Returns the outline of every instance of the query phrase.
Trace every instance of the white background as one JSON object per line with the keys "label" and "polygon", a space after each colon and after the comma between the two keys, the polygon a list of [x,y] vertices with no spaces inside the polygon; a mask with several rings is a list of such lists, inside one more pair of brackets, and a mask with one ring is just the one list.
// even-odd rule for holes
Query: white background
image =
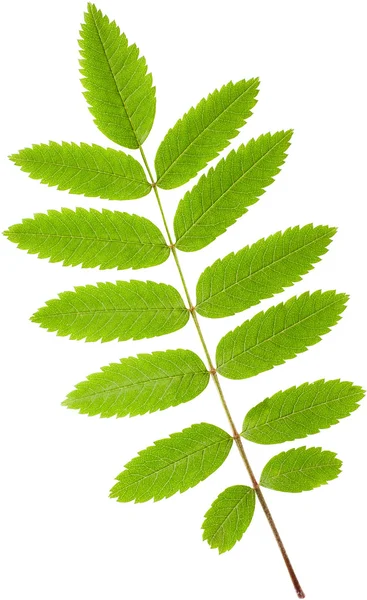
{"label": "white background", "polygon": [[[186,347],[202,353],[192,324],[170,336],[130,343],[86,344],[51,335],[30,322],[28,317],[48,299],[79,284],[130,278],[129,272],[70,269],[28,255],[1,238],[1,342],[2,346],[1,473],[1,597],[5,600],[199,599],[241,598],[286,600],[296,598],[270,530],[259,506],[249,530],[232,551],[220,556],[201,540],[202,517],[216,496],[228,485],[249,482],[235,449],[222,469],[194,489],[156,504],[119,504],[108,498],[109,488],[125,463],[140,449],[195,422],[208,421],[224,428],[228,425],[212,384],[200,398],[174,409],[128,420],[89,418],[59,406],[74,384],[108,363],[142,351]],[[274,392],[308,380],[340,378],[366,386],[366,233],[366,56],[364,3],[320,0],[304,2],[263,0],[119,2],[100,0],[99,7],[118,22],[130,41],[135,41],[147,58],[157,89],[157,117],[145,151],[150,160],[168,128],[192,105],[226,81],[260,76],[261,90],[253,117],[235,140],[234,147],[261,133],[293,127],[295,132],[289,157],[281,174],[258,203],[224,235],[199,253],[182,254],[182,263],[192,292],[200,272],[217,258],[288,226],[308,223],[337,225],[339,230],[326,257],[303,281],[283,294],[282,300],[307,290],[336,289],[352,295],[340,324],[319,344],[289,363],[248,381],[222,381],[238,427],[249,408]],[[153,196],[121,204],[68,195],[29,179],[8,161],[5,156],[33,143],[64,140],[113,146],[94,126],[83,97],[78,72],[78,31],[85,6],[84,1],[14,0],[3,7],[2,47],[1,230],[35,213],[65,206],[104,207],[137,212],[161,224]],[[366,404],[351,417],[305,442],[338,452],[344,463],[341,478],[312,492],[292,495],[268,491],[265,495],[309,600],[365,598],[366,480]],[[233,318],[201,322],[212,353],[220,337],[245,319],[241,313]],[[161,266],[132,273],[132,278],[169,282],[181,289],[172,260]],[[295,445],[304,445],[304,440],[281,447],[246,445],[256,475],[271,455]],[[165,209],[171,219],[184,188],[162,194]],[[281,300],[263,301],[264,309]],[[245,314],[247,318],[259,310],[257,306]]]}

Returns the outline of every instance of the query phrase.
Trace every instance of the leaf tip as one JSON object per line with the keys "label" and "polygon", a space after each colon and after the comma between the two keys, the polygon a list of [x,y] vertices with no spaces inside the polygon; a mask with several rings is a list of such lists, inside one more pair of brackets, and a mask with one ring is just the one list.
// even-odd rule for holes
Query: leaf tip
{"label": "leaf tip", "polygon": [[115,499],[118,501],[119,501],[118,486],[119,485],[118,482],[110,489],[109,496],[109,498],[114,499]]}
{"label": "leaf tip", "polygon": [[15,164],[17,164],[17,159],[19,156],[19,154],[17,153],[15,153],[10,155],[9,154],[8,159]]}
{"label": "leaf tip", "polygon": [[88,2],[87,5],[87,12],[91,14],[92,12],[96,12],[97,10],[97,8],[95,4],[91,2]]}
{"label": "leaf tip", "polygon": [[333,237],[338,231],[338,227],[334,226],[327,226],[328,228],[330,237]]}
{"label": "leaf tip", "polygon": [[38,323],[40,322],[39,319],[39,311],[35,311],[37,312],[33,313],[29,319],[32,322]]}

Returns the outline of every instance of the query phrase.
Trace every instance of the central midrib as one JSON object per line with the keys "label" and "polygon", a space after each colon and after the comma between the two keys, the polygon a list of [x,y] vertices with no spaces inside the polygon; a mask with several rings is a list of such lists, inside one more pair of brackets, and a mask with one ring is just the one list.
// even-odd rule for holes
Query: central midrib
{"label": "central midrib", "polygon": [[172,308],[152,307],[147,308],[123,309],[116,308],[108,309],[99,309],[87,311],[80,311],[60,312],[48,314],[47,317],[60,317],[71,315],[86,315],[100,313],[108,313],[112,312],[115,313],[121,312],[132,313],[137,312],[141,315],[142,311],[146,312],[162,312],[167,311],[171,312],[180,311],[185,312],[189,312],[187,308],[183,307]]}
{"label": "central midrib", "polygon": [[[318,238],[314,239],[310,242],[296,249],[289,253],[284,255],[278,259],[258,269],[253,271],[249,274],[226,287],[219,291],[205,298],[204,300],[197,304],[197,307],[201,306],[206,303],[210,301],[217,296],[225,293],[233,287],[240,285],[247,280],[251,279],[254,276],[256,276],[263,271],[270,268],[279,262],[286,259],[296,253],[302,251],[309,246],[321,240],[326,237],[329,237],[327,233]],[[248,251],[252,248],[248,247]],[[283,288],[290,286],[282,286]],[[237,254],[232,257],[235,258]],[[241,252],[240,250],[237,255]]]}
{"label": "central midrib", "polygon": [[51,234],[39,232],[19,232],[19,235],[30,236],[49,237],[53,237],[63,239],[74,239],[100,242],[115,243],[120,243],[124,245],[129,245],[127,244],[136,245],[149,246],[158,247],[162,247],[167,248],[167,245],[162,243],[145,242],[137,241],[127,241],[115,239],[102,238],[82,236],[80,235],[67,235]]}
{"label": "central midrib", "polygon": [[[180,374],[171,376],[167,375],[160,377],[154,378],[150,378],[146,380],[143,380],[132,383],[112,386],[107,388],[104,388],[101,392],[97,392],[89,394],[83,395],[82,398],[76,398],[76,400],[90,398],[102,395],[106,392],[111,392],[123,390],[127,388],[131,388],[148,384],[151,382],[161,381],[166,379],[171,381],[177,379],[182,379],[187,376],[193,377],[191,376],[202,375],[207,374],[207,371],[203,371],[193,372]],[[75,392],[79,391],[76,388]],[[88,383],[92,383],[89,380]],[[74,398],[69,398],[72,400]]]}
{"label": "central midrib", "polygon": [[104,44],[101,37],[97,22],[94,17],[94,13],[92,12],[93,19],[98,36],[109,68],[116,88],[118,94],[120,98],[127,117],[128,119],[133,133],[137,144],[137,148],[140,148],[140,144],[134,127],[126,106],[125,102],[118,87],[113,70],[112,69],[109,59],[106,52]]}
{"label": "central midrib", "polygon": [[327,468],[331,466],[335,466],[331,461],[329,464],[311,465],[313,466],[306,467],[302,467],[295,469],[293,469],[279,473],[276,475],[270,475],[265,478],[266,481],[283,477],[284,476],[294,473],[304,472],[318,469],[322,469]]}
{"label": "central midrib", "polygon": [[240,98],[247,93],[252,89],[254,85],[257,86],[257,80],[255,79],[252,85],[243,92],[232,101],[213,121],[211,121],[209,125],[194,137],[190,143],[185,149],[185,150],[178,155],[167,169],[162,174],[157,181],[157,184],[166,176],[175,164],[189,149],[196,141],[199,137],[205,133],[225,112],[230,109],[233,104]]}
{"label": "central midrib", "polygon": [[144,184],[151,188],[151,186],[148,181],[137,179],[132,178],[126,175],[113,172],[114,171],[108,172],[97,169],[81,167],[78,165],[71,165],[63,163],[59,163],[52,161],[41,160],[31,159],[22,159],[22,164],[29,163],[49,166],[50,165],[63,168],[89,172],[103,175],[107,175],[110,177],[114,177],[117,179],[125,179],[132,182],[137,183]]}
{"label": "central midrib", "polygon": [[[257,166],[259,162],[266,158],[271,151],[275,148],[283,141],[286,134],[286,132],[283,137],[263,155],[251,165],[252,166],[240,175],[225,191],[225,192],[218,196],[212,204],[205,210],[197,220],[190,225],[181,237],[177,239],[176,243],[185,238],[185,237],[190,231],[193,228],[205,217],[206,213],[210,211],[214,207],[215,203],[224,198],[239,181],[247,176],[251,171],[251,170]],[[194,193],[198,186],[200,181],[191,192],[188,192],[189,197]],[[210,174],[202,176],[208,180]],[[219,162],[225,161],[227,159],[223,159]],[[213,170],[212,173],[216,173]],[[238,155],[238,149],[237,152]]]}
{"label": "central midrib", "polygon": [[[177,464],[186,460],[190,457],[196,455],[194,454],[202,453],[206,450],[216,445],[220,446],[221,444],[230,442],[232,446],[232,439],[229,435],[227,440],[224,438],[208,444],[202,448],[191,452],[186,454],[181,458],[175,461],[173,461],[165,465],[160,469],[158,469],[149,474],[142,477],[138,480],[134,482],[124,486],[124,490],[134,485],[138,484],[142,481],[159,473]],[[129,469],[127,472],[131,475],[136,474]],[[173,448],[181,452],[183,451],[178,448]],[[121,485],[123,483],[119,480],[118,480]]]}
{"label": "central midrib", "polygon": [[230,363],[234,359],[241,355],[246,353],[253,348],[256,348],[268,342],[279,335],[281,335],[311,318],[315,317],[316,315],[325,310],[330,308],[332,306],[339,303],[339,299],[325,306],[309,315],[286,328],[279,332],[265,339],[260,342],[248,347],[244,350],[236,354],[232,355],[231,359],[225,362],[220,366]]}
{"label": "central midrib", "polygon": [[[345,399],[349,399],[354,396],[358,396],[358,394],[356,393],[351,395],[349,394],[335,398],[332,400],[327,400],[322,402],[315,405],[314,404],[308,407],[293,411],[294,412],[275,418],[277,419],[269,420],[259,425],[258,423],[256,426],[243,430],[242,433],[251,432],[261,429],[268,426],[272,423],[276,423],[285,419],[288,419],[294,415],[297,415],[326,405],[330,405],[335,402],[343,401]],[[345,417],[339,417],[340,419]]]}
{"label": "central midrib", "polygon": [[246,492],[246,495],[242,497],[237,501],[236,505],[232,507],[230,511],[225,518],[219,525],[215,531],[212,537],[214,538],[218,533],[218,532],[224,525],[230,517],[232,513],[236,510],[241,503],[245,501],[247,496],[249,492]]}

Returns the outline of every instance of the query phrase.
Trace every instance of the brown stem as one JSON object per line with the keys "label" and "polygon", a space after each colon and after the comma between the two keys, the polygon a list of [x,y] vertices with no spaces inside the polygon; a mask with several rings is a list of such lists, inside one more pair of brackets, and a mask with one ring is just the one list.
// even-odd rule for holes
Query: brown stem
{"label": "brown stem", "polygon": [[260,487],[256,487],[255,491],[271,528],[281,553],[289,574],[296,592],[297,596],[300,598],[305,598],[305,595],[298,580],[285,548],[272,516]]}
{"label": "brown stem", "polygon": [[173,255],[180,277],[189,306],[189,310],[193,319],[198,334],[209,366],[209,371],[216,387],[223,407],[230,425],[233,437],[246,468],[256,494],[276,540],[298,597],[305,598],[305,595],[301,587],[293,568],[266,501],[254,474],[244,449],[241,437],[236,428],[223,393],[219,378],[207,347],[195,309],[191,299],[181,267],[175,246],[166,220],[156,184],[144,153],[142,147],[140,147],[141,155],[150,178],[155,195],[169,242],[169,246]]}

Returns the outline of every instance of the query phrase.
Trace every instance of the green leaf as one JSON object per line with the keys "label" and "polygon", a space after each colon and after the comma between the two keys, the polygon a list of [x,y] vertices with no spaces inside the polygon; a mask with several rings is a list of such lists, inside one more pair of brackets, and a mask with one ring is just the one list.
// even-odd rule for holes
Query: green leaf
{"label": "green leaf", "polygon": [[120,341],[132,339],[136,340],[158,336],[170,333],[182,328],[187,322],[189,318],[189,312],[185,307],[181,297],[175,288],[169,285],[152,282],[132,281],[128,282],[118,281],[114,284],[109,282],[105,283],[98,283],[97,286],[87,285],[83,287],[76,287],[74,292],[67,291],[59,294],[59,298],[50,300],[31,317],[32,321],[52,332],[56,331],[59,336],[65,336],[70,335],[70,339],[77,340],[84,339],[88,342],[100,340],[104,342],[116,339]]}
{"label": "green leaf", "polygon": [[259,303],[263,299],[268,298],[301,280],[301,276],[307,273],[326,251],[336,230],[325,226],[314,226],[310,224],[302,228],[296,227],[287,229],[284,233],[278,232],[266,239],[262,239],[251,246],[247,246],[235,254],[231,253],[222,260],[218,259],[214,264],[206,269],[199,278],[196,291],[197,300],[196,309],[199,314],[206,317],[217,318],[233,315]]}
{"label": "green leaf", "polygon": [[337,380],[325,381],[319,380],[310,384],[306,383],[277,393],[252,408],[247,414],[244,420],[242,436],[251,441],[262,444],[274,444],[306,437],[338,423],[340,419],[347,417],[359,407],[358,403],[364,396],[364,389],[349,382]]}
{"label": "green leaf", "polygon": [[252,139],[246,146],[241,145],[237,151],[232,150],[227,157],[221,160],[214,169],[210,169],[207,175],[203,175],[196,186],[183,197],[178,206],[174,221],[174,227],[177,248],[183,251],[190,252],[198,250],[208,245],[227,230],[229,226],[235,223],[237,219],[247,212],[247,207],[257,202],[258,198],[264,193],[264,188],[270,185],[284,162],[292,134],[290,130],[271,134],[262,135],[257,140]]}
{"label": "green leaf", "polygon": [[139,216],[118,212],[113,212],[104,209],[100,212],[93,209],[76,208],[75,212],[64,207],[60,212],[51,209],[47,214],[36,214],[33,219],[24,219],[22,223],[11,226],[4,234],[20,248],[26,250],[31,254],[38,254],[38,258],[50,258],[50,262],[63,262],[63,266],[80,265],[85,268],[93,268],[98,266],[102,269],[116,268],[123,269],[137,269],[149,267],[163,263],[168,258],[170,251],[159,229],[149,220]]}
{"label": "green leaf", "polygon": [[26,148],[9,157],[23,171],[29,173],[31,178],[41,180],[41,182],[50,186],[57,186],[58,190],[68,190],[73,194],[82,194],[88,197],[98,197],[111,200],[130,200],[140,198],[150,193],[151,187],[147,180],[142,167],[138,161],[121,151],[110,149],[105,149],[97,145],[66,143],[49,142],[49,144],[34,145],[30,148]]}
{"label": "green leaf", "polygon": [[238,135],[238,130],[252,114],[251,110],[256,103],[255,99],[258,92],[258,79],[242,80],[234,84],[230,82],[200,101],[196,107],[189,110],[168,132],[158,149],[155,160],[155,165],[157,176],[157,185],[164,189],[172,189],[184,184],[192,178],[212,160],[217,156],[219,152],[228,146],[228,141]]}
{"label": "green leaf", "polygon": [[298,297],[293,297],[285,303],[278,304],[265,312],[261,312],[223,337],[219,343],[216,355],[218,372],[222,375],[231,379],[245,379],[282,364],[321,340],[321,336],[329,332],[331,327],[339,321],[341,313],[345,310],[345,306],[348,296],[331,291],[323,292],[317,291],[312,294],[307,292]]}
{"label": "green leaf", "polygon": [[200,358],[194,352],[179,349],[149,354],[141,354],[136,358],[132,357],[122,359],[118,362],[102,368],[101,372],[90,375],[86,380],[76,385],[76,389],[69,394],[63,405],[73,409],[78,409],[80,413],[92,416],[99,414],[103,417],[119,417],[140,415],[166,409],[190,401],[201,393],[207,386],[209,379],[209,373]]}
{"label": "green leaf", "polygon": [[139,57],[139,50],[135,44],[129,46],[126,36],[120,33],[119,27],[93,5],[89,2],[84,24],[82,24],[80,45],[82,83],[86,91],[84,95],[88,103],[96,125],[102,133],[121,146],[136,149],[143,143],[152,128],[156,109],[155,89],[152,85],[152,75],[147,73],[147,65],[144,57]]}
{"label": "green leaf", "polygon": [[281,453],[275,456],[266,464],[261,475],[260,485],[274,490],[293,493],[311,490],[327,483],[327,482],[337,478],[341,470],[342,461],[336,458],[335,452],[324,451],[320,448],[313,447],[311,448],[301,447]]}
{"label": "green leaf", "polygon": [[193,425],[179,433],[171,434],[169,438],[156,441],[154,445],[140,452],[138,456],[125,465],[125,470],[116,478],[118,482],[112,489],[110,497],[115,498],[120,502],[145,502],[151,499],[156,501],[169,497],[178,492],[183,492],[204,480],[217,470],[223,463],[227,457],[231,448],[233,440],[225,431],[211,424],[203,423]]}
{"label": "green leaf", "polygon": [[227,488],[219,495],[205,515],[205,519],[202,528],[204,530],[203,539],[208,541],[211,548],[218,548],[220,554],[229,550],[240,540],[250,524],[254,513],[256,496],[254,489],[243,485],[238,485]]}

